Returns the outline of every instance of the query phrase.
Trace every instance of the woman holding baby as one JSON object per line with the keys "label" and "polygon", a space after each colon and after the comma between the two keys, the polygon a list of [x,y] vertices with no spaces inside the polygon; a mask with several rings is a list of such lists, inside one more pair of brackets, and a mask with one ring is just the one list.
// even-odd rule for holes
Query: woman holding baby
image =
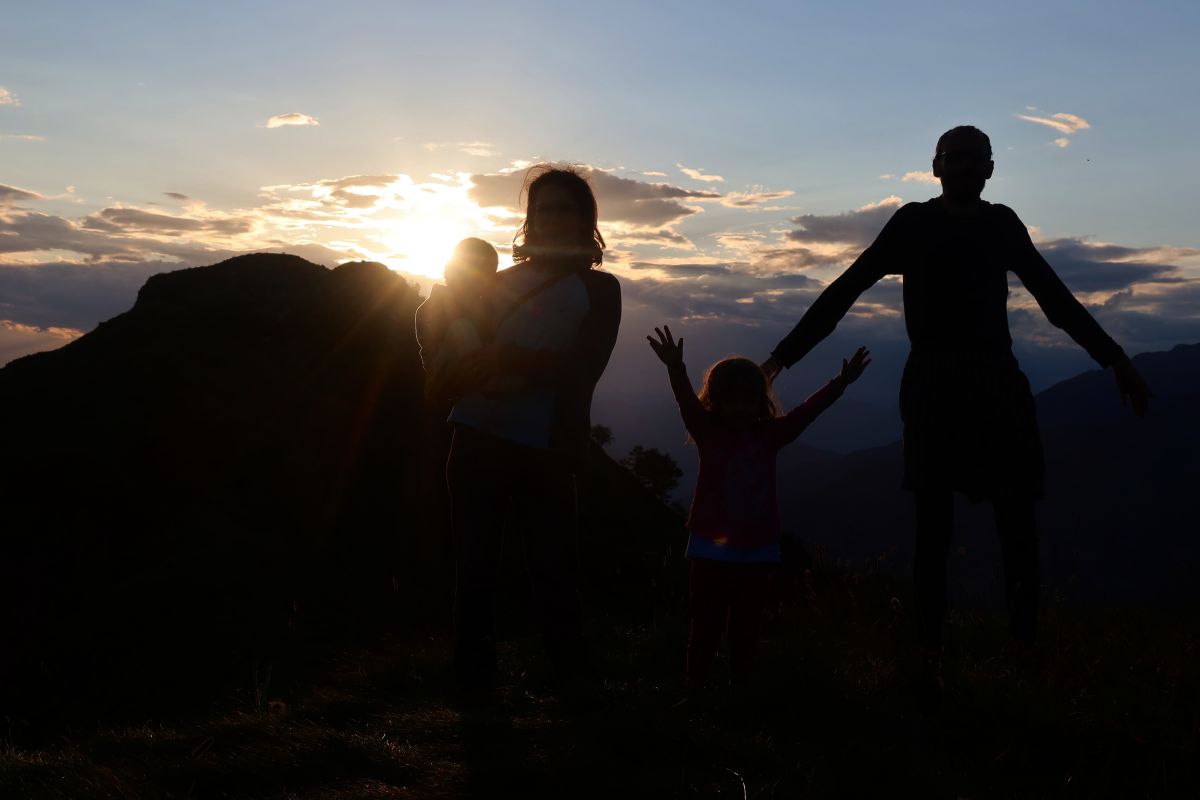
{"label": "woman holding baby", "polygon": [[[614,275],[594,269],[602,263],[604,241],[598,229],[598,207],[588,182],[574,170],[544,166],[531,169],[526,182],[526,218],[516,233],[512,267],[493,274],[477,269],[455,290],[460,297],[440,308],[437,325],[428,308],[417,319],[424,362],[453,360],[455,401],[448,420],[454,432],[447,468],[457,569],[455,607],[455,670],[460,685],[466,692],[487,694],[495,688],[497,673],[493,626],[503,529],[517,525],[523,537],[547,654],[559,680],[570,682],[586,671],[578,593],[576,479],[585,461],[590,435],[590,409],[593,392],[614,348],[621,315],[620,287]],[[438,342],[443,352],[427,353],[437,334],[457,324],[458,337]]]}

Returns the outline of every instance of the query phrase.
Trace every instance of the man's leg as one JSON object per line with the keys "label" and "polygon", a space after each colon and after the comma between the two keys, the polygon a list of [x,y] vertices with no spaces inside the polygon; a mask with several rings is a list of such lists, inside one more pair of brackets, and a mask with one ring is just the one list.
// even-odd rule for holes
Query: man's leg
{"label": "man's leg", "polygon": [[942,630],[946,607],[946,561],[952,535],[953,521],[953,492],[948,489],[925,489],[915,492],[916,510],[916,543],[914,557],[914,587],[916,604],[918,636],[922,647],[932,652],[941,648]]}
{"label": "man's leg", "polygon": [[1028,495],[998,497],[993,501],[994,515],[1003,553],[1006,601],[1012,635],[1022,647],[1032,649],[1036,637],[1038,608],[1040,592],[1040,570],[1038,554],[1034,499]]}
{"label": "man's leg", "polygon": [[500,460],[491,440],[461,429],[456,431],[447,465],[447,481],[450,497],[456,563],[455,616],[455,670],[460,686],[470,689],[494,689],[497,668],[494,635],[494,612],[502,543],[502,521],[507,498],[498,478],[506,467]]}

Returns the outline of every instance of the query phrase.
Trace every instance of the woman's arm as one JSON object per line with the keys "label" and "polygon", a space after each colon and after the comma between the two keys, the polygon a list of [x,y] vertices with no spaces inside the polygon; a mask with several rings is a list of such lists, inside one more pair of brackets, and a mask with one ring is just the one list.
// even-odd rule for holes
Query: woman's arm
{"label": "woman's arm", "polygon": [[483,385],[496,375],[514,375],[536,382],[552,384],[576,383],[594,385],[604,372],[615,344],[621,317],[621,298],[619,281],[609,273],[590,271],[581,275],[588,295],[588,308],[570,347],[561,351],[526,348],[510,344],[493,345],[482,349],[471,357],[465,371],[473,376],[472,385]]}

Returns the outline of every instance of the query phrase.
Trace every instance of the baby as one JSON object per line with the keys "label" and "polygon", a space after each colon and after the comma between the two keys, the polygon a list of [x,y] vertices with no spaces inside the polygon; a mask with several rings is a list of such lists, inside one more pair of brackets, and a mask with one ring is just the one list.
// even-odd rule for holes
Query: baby
{"label": "baby", "polygon": [[433,399],[443,399],[455,395],[456,367],[465,356],[480,349],[488,336],[491,293],[498,266],[498,253],[489,243],[477,238],[466,238],[457,245],[444,273],[445,285],[434,285],[428,298],[416,311],[415,324],[422,362],[427,374],[426,395]]}

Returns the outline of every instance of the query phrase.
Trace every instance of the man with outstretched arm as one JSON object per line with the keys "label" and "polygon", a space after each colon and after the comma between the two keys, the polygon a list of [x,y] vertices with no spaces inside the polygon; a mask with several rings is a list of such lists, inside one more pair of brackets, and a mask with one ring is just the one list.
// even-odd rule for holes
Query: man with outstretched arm
{"label": "man with outstretched arm", "polygon": [[901,385],[900,408],[903,422],[904,484],[916,500],[916,540],[914,570],[918,632],[927,665],[936,676],[946,601],[946,562],[953,522],[953,492],[962,491],[974,501],[991,500],[1003,553],[1007,610],[1019,653],[1033,655],[1040,579],[1033,502],[1043,494],[1044,466],[1032,392],[1012,353],[1007,318],[1008,272],[1015,273],[1053,324],[1065,331],[1103,367],[1112,367],[1122,399],[1140,417],[1146,413],[1151,392],[1128,357],[1075,298],[1034,246],[1025,226],[1010,208],[980,199],[994,166],[989,138],[977,128],[960,125],[939,137],[932,167],[943,188],[940,197],[898,208],[876,239],[841,276],[831,283],[761,366],[770,378],[799,360],[832,331],[862,292],[888,274],[902,275],[905,323],[911,346]]}

